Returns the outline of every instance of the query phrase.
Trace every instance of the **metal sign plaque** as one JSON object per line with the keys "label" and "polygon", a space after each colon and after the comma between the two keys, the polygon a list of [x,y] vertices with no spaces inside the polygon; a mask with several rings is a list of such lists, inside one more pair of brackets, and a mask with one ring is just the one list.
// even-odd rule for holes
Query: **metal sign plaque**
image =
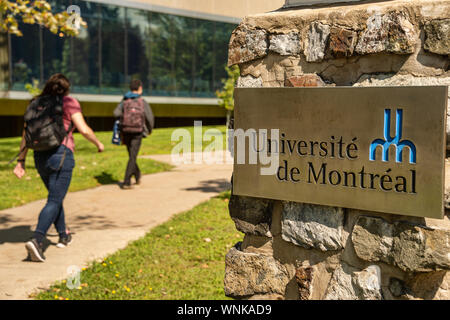
{"label": "metal sign plaque", "polygon": [[233,194],[240,195],[292,201],[422,217],[443,218],[444,175],[445,161],[445,136],[448,87],[368,87],[292,88],[236,88],[235,93],[235,125]]}

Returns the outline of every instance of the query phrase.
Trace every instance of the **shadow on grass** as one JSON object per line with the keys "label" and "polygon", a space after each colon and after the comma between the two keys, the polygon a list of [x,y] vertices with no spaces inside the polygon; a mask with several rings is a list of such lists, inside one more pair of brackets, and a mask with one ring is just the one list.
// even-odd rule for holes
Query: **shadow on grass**
{"label": "shadow on grass", "polygon": [[115,179],[110,173],[102,172],[101,174],[94,177],[97,181],[99,183],[103,185],[112,184],[119,184],[119,180]]}

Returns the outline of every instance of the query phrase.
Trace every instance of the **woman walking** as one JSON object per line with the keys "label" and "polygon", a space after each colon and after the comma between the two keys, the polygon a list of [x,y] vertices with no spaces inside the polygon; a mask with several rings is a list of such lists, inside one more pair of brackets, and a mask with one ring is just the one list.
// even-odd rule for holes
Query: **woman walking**
{"label": "woman walking", "polygon": [[[82,135],[96,146],[99,153],[104,150],[103,144],[98,140],[93,131],[86,123],[81,111],[81,107],[77,100],[69,96],[70,82],[63,74],[55,74],[47,81],[41,94],[33,99],[29,107],[33,107],[37,110],[42,110],[45,104],[62,105],[62,120],[64,128],[64,137],[61,144],[48,150],[40,151],[38,147],[34,148],[34,156],[35,166],[48,191],[48,198],[46,204],[40,213],[37,226],[31,240],[27,242],[25,246],[32,261],[39,262],[46,261],[43,252],[43,241],[50,227],[53,223],[59,235],[58,247],[64,247],[71,243],[72,237],[65,224],[65,214],[63,206],[63,201],[69,188],[75,163],[73,154],[75,145],[73,135],[73,131],[76,127]],[[30,138],[26,139],[26,130],[24,130],[20,148],[21,152],[18,157],[17,164],[13,173],[20,179],[25,175],[25,162]],[[51,106],[47,108],[56,114],[57,106]],[[36,131],[41,132],[47,128],[43,126]],[[31,141],[37,145],[39,145],[39,141]]]}

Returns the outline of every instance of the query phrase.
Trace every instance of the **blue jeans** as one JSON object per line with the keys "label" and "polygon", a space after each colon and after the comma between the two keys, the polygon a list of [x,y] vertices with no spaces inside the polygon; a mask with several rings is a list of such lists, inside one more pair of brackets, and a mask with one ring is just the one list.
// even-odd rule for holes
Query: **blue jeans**
{"label": "blue jeans", "polygon": [[[74,157],[72,151],[65,146],[63,145],[48,151],[34,152],[35,166],[48,191],[48,198],[45,206],[40,213],[37,226],[35,232],[45,236],[51,225],[54,224],[57,231],[60,235],[66,233],[65,217],[63,205],[63,201],[67,193],[71,181],[73,169],[75,165]],[[62,158],[65,150],[65,159]]]}

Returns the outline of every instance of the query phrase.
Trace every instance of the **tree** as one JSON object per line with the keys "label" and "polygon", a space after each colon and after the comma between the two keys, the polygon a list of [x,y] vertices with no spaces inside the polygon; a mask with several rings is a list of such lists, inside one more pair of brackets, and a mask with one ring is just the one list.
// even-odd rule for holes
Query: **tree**
{"label": "tree", "polygon": [[235,65],[230,68],[228,67],[224,67],[228,75],[228,78],[222,80],[223,85],[223,89],[220,91],[216,91],[216,95],[219,99],[219,105],[227,110],[227,127],[229,127],[231,118],[232,117],[232,113],[234,109],[234,89],[240,74],[239,66]]}
{"label": "tree", "polygon": [[52,13],[51,5],[46,1],[36,1],[20,0],[14,1],[0,0],[0,85],[5,89],[9,89],[10,85],[9,62],[9,45],[8,34],[18,36],[22,36],[19,26],[20,22],[28,24],[37,24],[49,29],[52,33],[61,35],[74,36],[78,35],[78,30],[80,26],[86,26],[86,24],[77,13],[71,15],[67,12],[57,13]]}
{"label": "tree", "polygon": [[33,78],[32,83],[28,83],[25,85],[25,89],[30,93],[30,95],[34,97],[40,95],[42,91],[39,87],[39,80]]}

